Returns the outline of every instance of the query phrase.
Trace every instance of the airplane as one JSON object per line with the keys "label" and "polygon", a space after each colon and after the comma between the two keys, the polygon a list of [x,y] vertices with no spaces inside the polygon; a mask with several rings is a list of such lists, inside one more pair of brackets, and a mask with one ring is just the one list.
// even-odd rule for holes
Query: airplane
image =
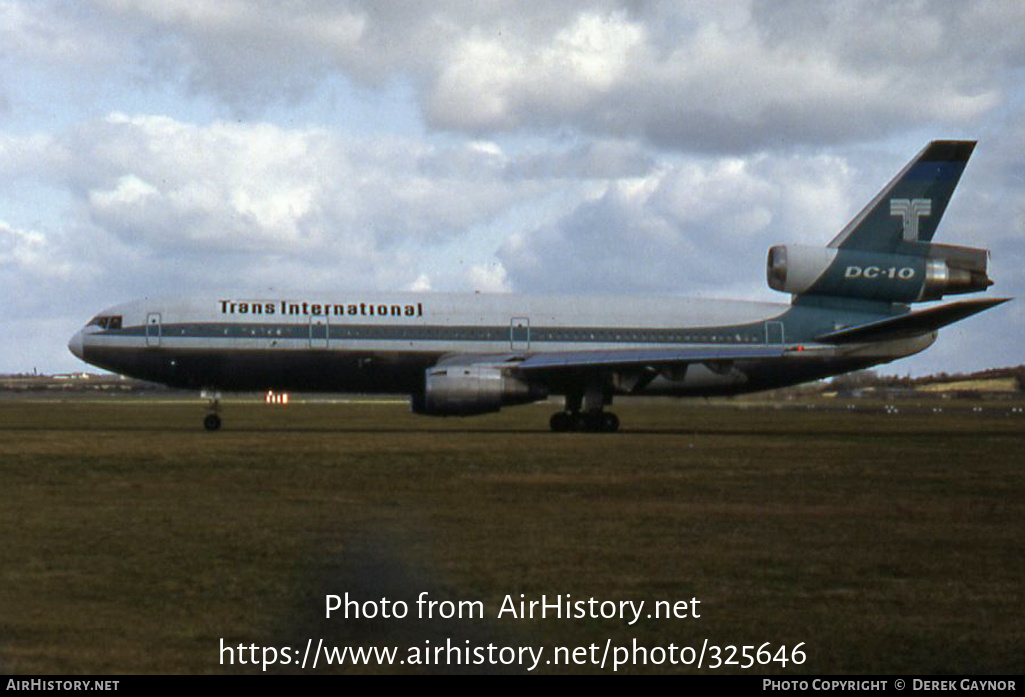
{"label": "airplane", "polygon": [[225,294],[186,298],[148,298],[106,308],[73,336],[68,347],[77,358],[112,372],[176,387],[202,390],[210,399],[203,426],[212,432],[220,428],[220,391],[303,391],[407,394],[415,414],[468,417],[561,395],[566,405],[549,419],[551,431],[613,432],[621,426],[617,416],[606,409],[616,397],[635,395],[708,396],[737,394],[789,386],[893,361],[923,351],[935,341],[938,329],[1005,302],[1009,298],[973,298],[912,311],[911,304],[988,289],[987,250],[931,242],[976,142],[935,140],[927,145],[824,247],[791,244],[771,247],[767,261],[767,285],[792,296],[789,304],[661,297],[541,296],[482,294],[345,292],[251,297]]}

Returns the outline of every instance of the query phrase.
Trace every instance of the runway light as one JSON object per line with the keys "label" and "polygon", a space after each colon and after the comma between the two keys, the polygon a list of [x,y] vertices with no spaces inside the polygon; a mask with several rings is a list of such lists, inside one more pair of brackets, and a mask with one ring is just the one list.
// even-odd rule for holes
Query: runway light
{"label": "runway light", "polygon": [[289,393],[276,394],[273,390],[268,390],[265,396],[265,404],[287,405],[289,402]]}

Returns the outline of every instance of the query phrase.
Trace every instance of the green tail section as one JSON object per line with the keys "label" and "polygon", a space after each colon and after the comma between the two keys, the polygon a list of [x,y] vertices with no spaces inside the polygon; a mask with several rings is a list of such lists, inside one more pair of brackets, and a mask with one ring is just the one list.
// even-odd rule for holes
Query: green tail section
{"label": "green tail section", "polygon": [[946,295],[985,291],[992,283],[987,274],[988,250],[932,243],[932,239],[975,146],[975,141],[932,141],[825,247],[798,245],[779,245],[770,249],[767,272],[769,287],[792,294],[795,302],[847,307],[852,303],[876,303],[885,314],[893,309],[886,306],[937,300]]}
{"label": "green tail section", "polygon": [[923,254],[924,245],[914,244],[931,241],[975,146],[975,141],[932,141],[827,245],[833,248],[871,252]]}

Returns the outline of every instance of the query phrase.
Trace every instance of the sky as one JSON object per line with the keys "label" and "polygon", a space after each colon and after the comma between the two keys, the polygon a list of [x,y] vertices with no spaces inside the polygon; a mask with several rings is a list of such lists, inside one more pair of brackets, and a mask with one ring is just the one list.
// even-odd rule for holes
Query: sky
{"label": "sky", "polygon": [[[774,243],[825,244],[930,139],[979,140],[935,240],[991,249],[992,296],[1025,296],[1025,4],[1014,0],[965,3],[879,0],[735,2],[433,0],[429,2],[305,0],[0,0],[0,373],[84,369],[65,347],[72,333],[106,306],[144,296],[211,292],[406,290],[697,296],[789,302],[765,284],[765,256]],[[886,375],[958,372],[1025,363],[1024,302],[1015,301],[947,329],[928,352],[881,368]]]}

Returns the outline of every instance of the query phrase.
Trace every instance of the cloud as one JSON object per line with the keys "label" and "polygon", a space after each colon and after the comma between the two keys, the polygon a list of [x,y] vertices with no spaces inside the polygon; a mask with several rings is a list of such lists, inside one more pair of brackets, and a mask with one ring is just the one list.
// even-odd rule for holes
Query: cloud
{"label": "cloud", "polygon": [[572,131],[605,139],[637,139],[677,150],[728,153],[874,139],[910,128],[963,126],[1003,105],[1025,59],[1025,37],[1006,28],[1025,20],[1021,4],[996,2],[963,7],[942,3],[860,1],[841,5],[806,2],[698,4],[585,1],[558,3],[514,3],[436,2],[428,8],[407,3],[240,0],[212,3],[96,0],[85,10],[65,14],[46,4],[7,1],[5,31],[25,60],[66,61],[99,45],[98,57],[86,59],[158,84],[177,83],[190,93],[212,97],[242,116],[259,115],[272,105],[299,103],[339,80],[378,87],[398,83],[414,86],[423,120],[432,128],[476,134]]}
{"label": "cloud", "polygon": [[468,279],[475,290],[482,292],[510,292],[506,269],[499,263],[488,265],[472,265],[468,272]]}
{"label": "cloud", "polygon": [[[13,227],[4,221],[0,221],[0,269],[16,269],[21,272],[27,272],[37,279],[42,278],[66,278],[72,273],[72,267],[68,260],[57,258],[52,240],[38,231],[20,229]],[[17,276],[11,279],[11,282],[17,281]]]}
{"label": "cloud", "polygon": [[[54,135],[0,138],[0,152],[10,156],[0,171],[0,180],[18,183],[33,178],[60,192],[81,236],[70,264],[118,267],[124,287],[137,293],[154,285],[153,271],[132,275],[142,259],[168,287],[174,278],[192,287],[241,284],[352,286],[396,288],[415,283],[427,270],[419,265],[423,250],[443,247],[544,194],[567,170],[614,173],[643,166],[644,158],[609,145],[533,152],[511,159],[493,143],[469,142],[440,146],[421,139],[388,136],[348,137],[319,128],[287,128],[267,123],[214,122],[202,125],[164,116],[113,114]],[[8,255],[22,265],[51,234],[56,244],[69,246],[69,238],[44,229],[41,233],[18,233]],[[461,282],[494,290],[505,286],[501,268],[480,266]],[[14,227],[5,234],[14,241]]]}
{"label": "cloud", "polygon": [[630,63],[630,54],[643,43],[644,27],[630,21],[622,11],[607,15],[583,12],[549,38],[526,35],[508,37],[500,32],[471,31],[453,47],[434,77],[427,109],[428,119],[446,127],[465,130],[510,128],[522,124],[536,108],[546,112],[548,117],[563,117],[594,108],[602,95],[614,89],[624,78]]}
{"label": "cloud", "polygon": [[78,4],[56,8],[46,2],[28,3],[15,0],[3,0],[0,4],[0,38],[5,48],[5,58],[15,56],[33,63],[70,69],[108,64],[117,58],[118,50],[115,44],[102,36],[102,26],[94,23],[93,18]]}
{"label": "cloud", "polygon": [[[827,241],[929,137],[979,136],[981,143],[941,231],[955,231],[940,241],[992,247],[995,292],[1019,295],[1025,210],[1020,73],[1025,57],[1021,3],[998,1],[968,5],[898,1],[732,3],[618,2],[609,0],[503,3],[438,0],[434,3],[231,0],[224,2],[101,0],[82,2],[0,0],[0,204],[0,278],[13,299],[2,312],[26,323],[58,306],[71,316],[147,292],[274,287],[681,293],[787,301],[764,286],[765,249],[775,243]],[[1021,345],[1021,325],[1002,324],[992,345]]]}
{"label": "cloud", "polygon": [[509,239],[498,254],[515,288],[561,292],[627,292],[759,296],[783,301],[785,297],[763,292],[765,253],[771,244],[797,242],[825,244],[840,228],[854,206],[847,190],[852,168],[840,158],[825,156],[779,158],[757,156],[750,158],[677,159],[644,177],[626,178],[609,183],[599,195],[582,202],[559,219]]}
{"label": "cloud", "polygon": [[[954,21],[947,11],[915,3],[866,4],[857,8],[814,5],[732,4],[715,8],[652,3],[627,10],[593,2],[545,29],[508,19],[463,28],[460,40],[444,51],[426,76],[424,111],[428,122],[436,127],[476,133],[567,128],[602,137],[642,137],[657,146],[683,150],[734,153],[766,148],[872,139],[916,124],[965,124],[999,106],[1021,60],[1022,41],[1013,42],[993,60],[978,61],[976,51],[985,49],[991,38],[966,21]],[[865,59],[869,46],[893,44],[884,61]],[[804,20],[791,31],[793,13]],[[864,21],[885,11],[882,21]]]}

